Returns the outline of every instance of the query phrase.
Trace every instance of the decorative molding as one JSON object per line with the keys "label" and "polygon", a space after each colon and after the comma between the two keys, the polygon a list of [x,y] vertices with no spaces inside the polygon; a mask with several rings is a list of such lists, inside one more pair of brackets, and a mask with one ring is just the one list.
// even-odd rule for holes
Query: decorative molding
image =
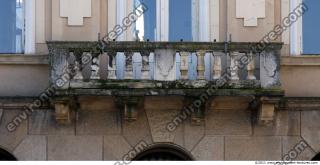
{"label": "decorative molding", "polygon": [[266,4],[265,0],[236,0],[236,18],[243,18],[244,20],[244,26],[251,27],[259,26],[258,25],[258,18],[265,18],[266,16]]}
{"label": "decorative molding", "polygon": [[91,11],[92,5],[92,1],[90,0],[60,0],[60,17],[67,17],[68,19],[68,25],[73,26],[82,26],[84,21],[84,17],[90,17],[92,16]]}
{"label": "decorative molding", "polygon": [[0,65],[6,64],[6,65],[10,64],[8,65],[48,65],[49,63],[49,59],[48,55],[33,55],[15,54],[2,54],[0,57]]}

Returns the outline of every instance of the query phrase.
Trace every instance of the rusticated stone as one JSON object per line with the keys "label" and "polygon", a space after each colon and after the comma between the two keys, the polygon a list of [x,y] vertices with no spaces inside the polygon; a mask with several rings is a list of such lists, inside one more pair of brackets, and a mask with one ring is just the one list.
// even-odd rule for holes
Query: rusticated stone
{"label": "rusticated stone", "polygon": [[274,123],[272,126],[258,125],[254,125],[254,135],[284,135],[282,136],[291,135],[300,135],[300,112],[298,111],[276,111],[276,113]]}
{"label": "rusticated stone", "polygon": [[42,161],[47,160],[47,140],[45,136],[28,136],[18,145],[14,151],[14,154],[17,159],[21,161],[26,161],[30,160],[35,161],[40,160]]}
{"label": "rusticated stone", "polygon": [[193,150],[192,153],[196,160],[224,160],[224,139],[223,137],[205,136]]}
{"label": "rusticated stone", "polygon": [[136,121],[130,121],[122,120],[123,124],[123,136],[127,139],[128,143],[132,146],[136,145],[139,141],[143,140],[149,143],[152,143],[152,138],[148,121],[145,110],[143,109],[139,109],[137,113],[138,116]]}
{"label": "rusticated stone", "polygon": [[[28,114],[23,111],[17,110],[4,110],[0,127],[0,146],[12,151],[25,137],[27,134],[27,124]],[[11,130],[11,133],[8,129],[9,123],[10,123],[11,128],[16,128]]]}
{"label": "rusticated stone", "polygon": [[247,110],[234,110],[228,109],[230,110],[225,109],[227,110],[210,110],[207,115],[206,118],[206,134],[209,135],[250,135],[252,134],[251,113]]}
{"label": "rusticated stone", "polygon": [[285,160],[289,159],[295,161],[300,161],[298,160],[305,161],[310,161],[316,153],[310,148],[306,141],[305,141],[299,136],[284,136],[286,137],[282,137],[282,159]]}
{"label": "rusticated stone", "polygon": [[29,124],[28,133],[32,135],[75,135],[75,121],[73,121],[69,124],[65,125],[59,124],[56,122],[54,114],[54,110],[34,110],[29,120]]}
{"label": "rusticated stone", "polygon": [[281,137],[265,136],[267,137],[225,137],[225,160],[281,160]]}
{"label": "rusticated stone", "polygon": [[195,146],[195,145],[199,143],[200,140],[204,137],[205,133],[205,128],[204,123],[203,123],[199,125],[193,125],[188,119],[185,123],[184,121],[184,142],[185,142],[184,146],[187,150],[191,151]]}
{"label": "rusticated stone", "polygon": [[119,111],[113,110],[79,110],[78,113],[78,119],[76,122],[76,134],[79,135],[111,135],[120,134],[121,132],[121,122],[120,115]]}
{"label": "rusticated stone", "polygon": [[179,120],[178,125],[174,131],[169,131],[168,128],[168,124],[173,122],[175,118],[181,111],[183,104],[183,97],[177,97],[171,96],[173,97],[146,97],[145,99],[145,103],[144,105],[148,120],[153,140],[153,142],[174,142],[179,145],[183,145],[184,142],[182,132],[183,134],[183,126],[184,120]]}
{"label": "rusticated stone", "polygon": [[104,145],[103,143],[104,150],[104,160],[123,160],[124,155],[131,151],[132,148],[128,143],[122,136],[118,135],[109,135],[104,137]]}
{"label": "rusticated stone", "polygon": [[102,160],[103,146],[103,138],[100,136],[48,136],[48,160]]}
{"label": "rusticated stone", "polygon": [[301,136],[304,138],[314,151],[319,152],[320,152],[320,128],[320,111],[304,111],[302,112],[301,113]]}

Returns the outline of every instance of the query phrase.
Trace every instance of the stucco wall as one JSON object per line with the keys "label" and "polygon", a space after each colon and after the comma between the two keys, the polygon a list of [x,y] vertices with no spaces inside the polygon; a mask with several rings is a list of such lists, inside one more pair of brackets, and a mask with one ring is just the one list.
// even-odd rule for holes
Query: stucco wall
{"label": "stucco wall", "polygon": [[5,64],[1,64],[0,67],[0,96],[36,96],[38,95],[48,87],[49,87],[49,70],[48,65],[25,65],[21,64],[15,65]]}

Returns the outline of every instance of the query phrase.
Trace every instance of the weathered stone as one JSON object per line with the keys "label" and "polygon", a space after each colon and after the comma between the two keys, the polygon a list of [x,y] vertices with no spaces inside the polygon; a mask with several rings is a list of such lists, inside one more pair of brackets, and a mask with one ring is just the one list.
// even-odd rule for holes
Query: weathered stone
{"label": "weathered stone", "polygon": [[261,84],[262,88],[269,88],[280,87],[280,58],[279,51],[265,51],[265,52],[260,54],[260,76]]}
{"label": "weathered stone", "polygon": [[39,160],[43,160],[41,161],[47,160],[47,140],[45,136],[28,136],[18,145],[14,151],[14,154],[18,160],[22,161],[25,160],[30,160],[34,161]]}
{"label": "weathered stone", "polygon": [[[153,142],[173,142],[179,140],[176,138],[178,138],[178,134],[182,134],[182,130],[184,130],[180,128],[183,126],[183,123],[178,123],[178,128],[170,132],[167,128],[169,123],[174,123],[172,122],[175,118],[175,116],[179,114],[180,110],[170,109],[146,109],[146,113],[148,118],[150,128],[153,140]],[[184,136],[179,136],[180,137],[182,138]]]}
{"label": "weathered stone", "polygon": [[137,113],[138,116],[136,121],[131,121],[133,122],[122,120],[123,122],[123,136],[127,139],[128,143],[132,146],[136,145],[139,141],[143,140],[149,143],[152,143],[152,137],[150,131],[150,129],[147,117],[145,112],[144,109],[139,109]]}
{"label": "weathered stone", "polygon": [[193,150],[192,153],[196,160],[224,160],[224,139],[223,137],[205,136],[200,142]]}
{"label": "weathered stone", "polygon": [[226,137],[225,140],[225,159],[228,160],[281,160],[281,137],[265,136],[267,137]]}
{"label": "weathered stone", "polygon": [[117,109],[114,98],[112,97],[107,97],[89,96],[81,97],[79,97],[78,102],[79,100],[80,106],[80,110],[113,110]]}
{"label": "weathered stone", "polygon": [[144,105],[145,109],[160,109],[158,110],[165,109],[177,109],[182,108],[184,104],[183,103],[184,99],[183,97],[169,96],[162,97],[160,96],[151,96],[149,97],[145,97]]}
{"label": "weathered stone", "polygon": [[[27,134],[27,121],[28,115],[25,111],[15,110],[4,110],[2,119],[0,127],[0,146],[1,146],[9,150],[13,151],[14,148],[24,139]],[[11,131],[8,130],[10,129]]]}
{"label": "weathered stone", "polygon": [[79,135],[111,135],[120,134],[121,132],[121,122],[120,115],[119,111],[113,110],[79,110],[78,113],[78,119],[76,122],[76,134]]}
{"label": "weathered stone", "polygon": [[219,97],[215,97],[213,101],[212,101],[210,106],[210,110],[244,110],[248,109],[249,105],[249,103],[254,99],[251,97],[240,97],[222,96],[217,96]]}
{"label": "weathered stone", "polygon": [[184,146],[187,150],[191,151],[195,146],[195,145],[199,143],[200,140],[204,137],[205,133],[205,128],[204,123],[199,125],[192,125],[188,119],[185,123],[184,121],[184,129],[183,133],[184,137]]}
{"label": "weathered stone", "polygon": [[158,49],[156,50],[155,51],[155,60],[156,66],[154,76],[155,80],[164,81],[172,81],[176,80],[176,51],[171,49]]}
{"label": "weathered stone", "polygon": [[289,159],[290,160],[297,161],[301,160],[306,161],[310,161],[316,153],[310,148],[306,141],[305,141],[299,136],[284,136],[286,137],[282,137],[282,159],[285,161]]}
{"label": "weathered stone", "polygon": [[104,145],[104,160],[123,160],[125,155],[125,154],[129,153],[132,148],[128,143],[122,136],[118,135],[110,135],[104,137],[104,142],[103,147]]}
{"label": "weathered stone", "polygon": [[306,140],[313,150],[317,152],[320,152],[320,128],[320,111],[302,111],[301,114],[301,136],[302,136],[304,140]]}
{"label": "weathered stone", "polygon": [[57,123],[54,116],[54,111],[52,110],[34,110],[29,120],[29,124],[28,133],[32,135],[75,135],[75,123],[73,120],[72,123],[66,125],[60,124]]}
{"label": "weathered stone", "polygon": [[273,125],[272,126],[258,125],[254,125],[254,135],[284,135],[282,136],[289,135],[300,135],[300,112],[298,111],[277,111],[275,116],[275,120]]}
{"label": "weathered stone", "polygon": [[206,134],[209,135],[250,135],[252,134],[251,113],[247,110],[210,110],[207,115],[206,118]]}
{"label": "weathered stone", "polygon": [[48,160],[102,160],[103,146],[103,138],[100,136],[48,136]]}

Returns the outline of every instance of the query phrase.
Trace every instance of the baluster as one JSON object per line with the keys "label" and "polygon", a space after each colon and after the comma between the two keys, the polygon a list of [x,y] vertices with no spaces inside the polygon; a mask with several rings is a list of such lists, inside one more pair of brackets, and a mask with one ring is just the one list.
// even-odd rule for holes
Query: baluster
{"label": "baluster", "polygon": [[231,78],[229,79],[234,80],[239,80],[238,67],[238,62],[237,57],[239,54],[239,52],[231,52],[230,55],[231,61],[230,66]]}
{"label": "baluster", "polygon": [[108,75],[108,71],[109,61],[107,53],[104,53],[100,55],[99,58],[99,67],[100,65],[99,73],[100,79],[105,80],[107,79]]}
{"label": "baluster", "polygon": [[74,68],[76,72],[73,79],[79,80],[83,80],[82,69],[83,71],[82,64],[82,54],[84,53],[77,51],[73,52],[73,53],[75,56],[75,68]]}
{"label": "baluster", "polygon": [[116,70],[116,56],[117,52],[111,51],[107,53],[109,58],[108,63],[109,61],[108,68],[108,79],[117,79]]}
{"label": "baluster", "polygon": [[98,57],[94,57],[92,60],[91,69],[91,73],[92,71],[90,79],[100,79],[99,70],[100,69],[99,62],[100,64],[99,55]]}
{"label": "baluster", "polygon": [[222,70],[222,64],[221,59],[222,53],[219,52],[215,53],[216,52],[213,53],[214,57],[214,61],[213,70],[214,76],[213,74],[213,79],[219,79],[221,78]]}
{"label": "baluster", "polygon": [[82,65],[82,75],[84,80],[89,80],[91,78],[92,72],[91,68],[92,62],[92,57],[91,53],[85,52],[82,55],[81,59]]}
{"label": "baluster", "polygon": [[125,70],[124,79],[133,79],[133,69],[132,60],[133,52],[124,52],[125,56]]}
{"label": "baluster", "polygon": [[142,51],[140,52],[142,59],[142,64],[141,75],[141,79],[148,80],[150,79],[150,65],[149,60],[150,52],[148,51]]}
{"label": "baluster", "polygon": [[69,74],[69,80],[73,79],[77,72],[76,62],[76,58],[73,52],[69,52],[68,61],[67,73]]}
{"label": "baluster", "polygon": [[188,74],[189,62],[188,58],[189,60],[189,52],[183,51],[181,51],[180,54],[180,66],[181,78],[179,79],[186,80],[188,79]]}
{"label": "baluster", "polygon": [[256,78],[254,74],[255,70],[255,60],[252,52],[251,51],[248,55],[248,58],[249,62],[247,66],[247,73],[248,71],[247,75],[247,79],[250,80],[256,80]]}
{"label": "baluster", "polygon": [[197,71],[198,79],[200,80],[204,80],[205,78],[205,68],[204,57],[206,53],[206,51],[202,50],[198,51],[197,52]]}

